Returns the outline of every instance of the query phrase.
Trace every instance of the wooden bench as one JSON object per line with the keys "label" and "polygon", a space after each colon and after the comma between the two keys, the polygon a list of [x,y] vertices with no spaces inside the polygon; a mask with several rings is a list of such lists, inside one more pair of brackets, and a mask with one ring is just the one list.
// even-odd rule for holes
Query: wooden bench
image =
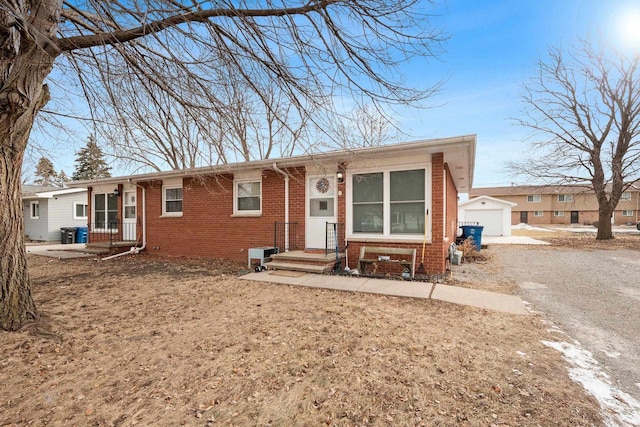
{"label": "wooden bench", "polygon": [[406,248],[372,247],[364,246],[360,248],[359,265],[361,273],[365,274],[367,265],[378,263],[393,263],[398,264],[409,269],[411,273],[411,277],[414,277],[415,273],[416,249]]}

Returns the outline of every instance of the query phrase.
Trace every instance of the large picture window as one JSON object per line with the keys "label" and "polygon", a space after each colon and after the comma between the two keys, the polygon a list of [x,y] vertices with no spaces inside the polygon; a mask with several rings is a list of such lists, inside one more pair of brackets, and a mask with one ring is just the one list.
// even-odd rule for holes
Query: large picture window
{"label": "large picture window", "polygon": [[426,176],[425,169],[416,169],[357,174],[352,175],[352,233],[357,234],[406,235],[423,235],[425,228],[426,196]]}
{"label": "large picture window", "polygon": [[383,234],[383,173],[370,173],[368,174],[353,175],[353,229],[354,233],[370,233]]}
{"label": "large picture window", "polygon": [[425,172],[423,168],[419,170],[399,171],[390,172],[390,198],[391,234],[424,234],[425,202]]}
{"label": "large picture window", "polygon": [[94,203],[93,207],[94,217],[94,228],[103,230],[108,229],[117,229],[118,227],[117,196],[112,193],[99,193],[94,195]]}

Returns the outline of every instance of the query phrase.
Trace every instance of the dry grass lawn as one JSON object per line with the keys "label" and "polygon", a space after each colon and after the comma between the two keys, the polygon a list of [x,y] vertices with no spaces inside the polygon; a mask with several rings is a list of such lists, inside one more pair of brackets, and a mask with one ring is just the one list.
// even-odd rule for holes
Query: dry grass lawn
{"label": "dry grass lawn", "polygon": [[597,404],[570,380],[559,353],[542,345],[541,339],[555,339],[537,316],[510,315],[439,302],[303,288],[238,280],[239,264],[208,261],[171,260],[142,255],[100,262],[89,259],[59,260],[29,255],[33,291],[43,318],[16,333],[0,333],[0,425],[31,426],[323,426],[551,426],[601,426]]}

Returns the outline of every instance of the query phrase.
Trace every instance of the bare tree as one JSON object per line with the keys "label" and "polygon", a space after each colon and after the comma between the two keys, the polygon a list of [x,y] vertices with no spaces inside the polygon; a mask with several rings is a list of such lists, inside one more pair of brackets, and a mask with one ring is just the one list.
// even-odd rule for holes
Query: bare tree
{"label": "bare tree", "polygon": [[567,56],[558,49],[551,49],[547,63],[540,60],[538,76],[525,86],[525,118],[519,119],[519,123],[535,131],[530,155],[520,161],[508,163],[508,167],[515,173],[552,184],[585,184],[595,193],[599,206],[599,215],[597,239],[609,239],[613,237],[611,226],[612,214],[622,194],[640,175],[640,73],[638,68],[640,56],[630,58],[610,49],[598,48],[584,40],[574,53]]}
{"label": "bare tree", "polygon": [[402,133],[398,126],[398,122],[384,113],[373,105],[369,104],[370,105],[358,106],[350,113],[337,122],[337,128],[336,132],[341,140],[344,148],[374,147],[398,141]]}
{"label": "bare tree", "polygon": [[413,57],[432,55],[440,40],[440,34],[429,29],[427,3],[416,0],[309,0],[298,2],[292,0],[181,2],[170,0],[150,0],[78,2],[54,0],[0,0],[0,254],[0,328],[14,330],[37,315],[30,288],[24,247],[20,173],[23,157],[35,119],[59,87],[64,86],[64,91],[76,91],[68,83],[77,81],[93,112],[118,104],[117,91],[111,89],[114,82],[128,80],[179,102],[186,109],[216,104],[207,89],[225,83],[208,78],[207,70],[221,68],[240,78],[248,85],[259,82],[275,85],[294,107],[302,111],[323,107],[324,101],[333,96],[357,95],[374,103],[391,102],[415,105],[431,93],[426,89],[406,87],[396,65]]}

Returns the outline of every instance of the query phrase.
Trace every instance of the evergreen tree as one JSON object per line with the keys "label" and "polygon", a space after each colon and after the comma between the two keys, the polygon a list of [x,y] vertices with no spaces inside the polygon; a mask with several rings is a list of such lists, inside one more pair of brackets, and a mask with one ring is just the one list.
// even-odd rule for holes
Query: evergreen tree
{"label": "evergreen tree", "polygon": [[61,172],[57,175],[57,179],[55,181],[57,186],[64,188],[65,186],[65,182],[70,180],[69,179],[69,178],[64,171],[65,170],[61,170]]}
{"label": "evergreen tree", "polygon": [[102,150],[98,146],[94,135],[90,135],[87,142],[88,144],[77,153],[75,163],[75,171],[72,177],[73,181],[110,177],[110,168],[104,159]]}
{"label": "evergreen tree", "polygon": [[36,179],[34,181],[35,184],[46,186],[53,186],[57,185],[58,176],[55,170],[53,163],[49,159],[42,157],[39,161],[36,167],[35,175]]}

